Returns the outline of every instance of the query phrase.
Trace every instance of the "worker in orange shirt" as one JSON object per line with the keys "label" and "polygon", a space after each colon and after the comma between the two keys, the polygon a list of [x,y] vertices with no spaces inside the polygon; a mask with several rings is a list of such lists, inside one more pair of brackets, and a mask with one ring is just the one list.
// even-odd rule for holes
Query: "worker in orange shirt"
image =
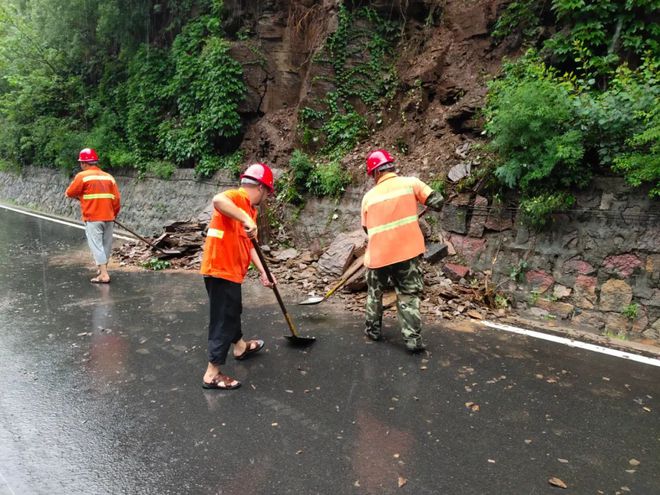
{"label": "worker in orange shirt", "polygon": [[366,322],[365,335],[376,342],[382,338],[383,293],[391,280],[397,294],[397,314],[406,348],[413,353],[426,349],[421,334],[420,296],[423,289],[423,278],[420,266],[420,257],[425,251],[424,238],[418,222],[417,204],[421,204],[436,210],[441,209],[444,197],[418,178],[398,176],[395,172],[394,158],[385,150],[381,149],[370,153],[367,158],[367,175],[372,176],[376,185],[363,196],[361,211],[361,223],[369,237],[364,262],[367,268],[366,277],[368,290],[366,305]]}
{"label": "worker in orange shirt", "polygon": [[94,283],[110,283],[110,278],[107,267],[111,255],[113,235],[113,222],[120,210],[120,194],[114,178],[109,174],[100,169],[98,163],[98,155],[94,149],[86,148],[80,151],[78,161],[82,171],[77,174],[65,192],[66,196],[80,201],[87,241],[98,269],[97,276],[90,280]]}
{"label": "worker in orange shirt", "polygon": [[257,211],[255,207],[263,203],[274,190],[273,174],[270,168],[261,162],[249,166],[241,176],[241,187],[217,194],[213,199],[213,213],[209,226],[204,247],[201,269],[210,303],[210,321],[208,331],[208,363],[202,384],[203,388],[228,390],[240,387],[240,382],[222,373],[220,367],[224,365],[232,343],[234,359],[243,360],[264,348],[264,340],[244,340],[241,328],[242,301],[241,286],[251,261],[259,271],[262,284],[267,287],[272,287],[250,239],[257,239]]}

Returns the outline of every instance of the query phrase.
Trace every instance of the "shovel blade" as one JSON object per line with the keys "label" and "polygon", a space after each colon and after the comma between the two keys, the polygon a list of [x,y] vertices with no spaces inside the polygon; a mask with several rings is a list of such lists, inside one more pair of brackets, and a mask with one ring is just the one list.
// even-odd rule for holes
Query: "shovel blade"
{"label": "shovel blade", "polygon": [[285,337],[291,345],[298,347],[303,347],[311,345],[316,341],[316,337],[305,337],[299,336],[287,335]]}
{"label": "shovel blade", "polygon": [[300,305],[313,305],[318,304],[324,301],[326,297],[318,296],[314,296],[316,297],[311,297],[305,300],[298,303]]}

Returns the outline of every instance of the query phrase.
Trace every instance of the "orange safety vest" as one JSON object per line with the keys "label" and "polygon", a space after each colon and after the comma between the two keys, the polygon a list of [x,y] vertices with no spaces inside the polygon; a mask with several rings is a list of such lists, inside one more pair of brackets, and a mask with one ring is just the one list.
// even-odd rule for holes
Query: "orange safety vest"
{"label": "orange safety vest", "polygon": [[81,203],[82,216],[84,221],[113,221],[120,210],[120,194],[114,178],[108,173],[95,166],[91,166],[83,171],[78,173],[68,187],[65,193],[67,197],[79,199]]}
{"label": "orange safety vest", "polygon": [[[251,261],[250,252],[252,244],[245,231],[242,223],[227,216],[214,209],[211,221],[208,229],[203,251],[200,273],[204,275],[224,279],[238,283],[242,283],[248,270]],[[239,188],[226,191],[222,193],[241,209],[248,213],[256,223],[257,211],[251,204],[245,188]]]}
{"label": "orange safety vest", "polygon": [[416,177],[401,177],[393,173],[385,173],[378,182],[363,198],[361,212],[362,226],[367,229],[368,243],[364,261],[365,266],[374,269],[411,259],[425,252],[424,238],[418,223],[417,203],[423,204],[434,190]]}

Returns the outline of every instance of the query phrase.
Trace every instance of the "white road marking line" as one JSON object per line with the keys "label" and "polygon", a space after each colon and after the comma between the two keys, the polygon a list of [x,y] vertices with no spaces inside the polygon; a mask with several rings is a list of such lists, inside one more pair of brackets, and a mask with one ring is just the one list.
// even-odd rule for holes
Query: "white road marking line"
{"label": "white road marking line", "polygon": [[652,358],[601,346],[554,335],[520,328],[508,325],[485,321],[481,321],[484,326],[505,331],[562,344],[571,347],[579,348],[588,350],[650,365],[660,367],[660,359]]}
{"label": "white road marking line", "polygon": [[[83,230],[86,228],[82,225],[54,218],[37,214],[23,210],[10,207],[6,205],[0,203],[0,208],[26,215],[45,220],[65,225]],[[113,237],[118,239],[130,241],[137,241],[137,239],[130,237],[124,236],[113,232]]]}
{"label": "white road marking line", "polygon": [[7,480],[4,475],[0,471],[0,477],[6,486],[9,490],[12,495],[16,495],[15,493],[9,484]]}

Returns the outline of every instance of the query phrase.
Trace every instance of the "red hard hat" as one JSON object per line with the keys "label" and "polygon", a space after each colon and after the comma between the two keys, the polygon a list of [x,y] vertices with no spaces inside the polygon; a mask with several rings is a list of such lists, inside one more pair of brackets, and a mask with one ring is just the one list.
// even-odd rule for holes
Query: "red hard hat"
{"label": "red hard hat", "polygon": [[98,156],[95,150],[90,148],[86,148],[82,150],[81,150],[79,154],[79,158],[78,161],[81,162],[97,162],[98,160]]}
{"label": "red hard hat", "polygon": [[272,193],[274,189],[274,180],[272,170],[266,164],[262,163],[256,163],[251,165],[250,165],[240,177],[241,178],[247,178],[255,180],[259,182],[268,188]]}
{"label": "red hard hat", "polygon": [[380,149],[371,152],[367,157],[366,161],[367,167],[367,174],[371,176],[375,170],[383,165],[394,162],[394,158],[384,149]]}

